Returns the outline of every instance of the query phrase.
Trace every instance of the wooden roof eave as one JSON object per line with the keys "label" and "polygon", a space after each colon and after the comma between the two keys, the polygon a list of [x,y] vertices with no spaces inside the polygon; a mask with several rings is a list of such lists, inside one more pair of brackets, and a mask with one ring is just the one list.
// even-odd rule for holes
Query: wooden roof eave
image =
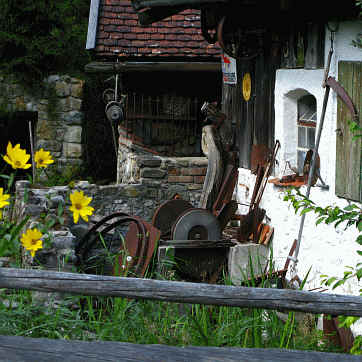
{"label": "wooden roof eave", "polygon": [[85,71],[89,73],[119,73],[138,72],[142,71],[146,72],[165,71],[189,71],[201,72],[205,71],[214,72],[221,72],[221,62],[212,62],[208,61],[198,62],[193,61],[189,62],[158,62],[154,61],[144,62],[131,61],[119,62],[110,61],[106,62],[95,61],[87,64],[85,67]]}
{"label": "wooden roof eave", "polygon": [[137,11],[144,9],[152,8],[156,7],[160,8],[161,7],[170,7],[172,8],[180,6],[186,8],[195,8],[199,9],[200,7],[217,3],[226,3],[230,0],[131,0],[131,3],[134,9]]}

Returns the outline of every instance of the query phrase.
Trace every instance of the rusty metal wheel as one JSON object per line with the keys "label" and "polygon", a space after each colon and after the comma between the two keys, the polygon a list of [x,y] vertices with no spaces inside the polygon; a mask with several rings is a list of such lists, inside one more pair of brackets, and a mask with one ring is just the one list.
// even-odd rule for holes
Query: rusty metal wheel
{"label": "rusty metal wheel", "polygon": [[[119,256],[120,250],[126,250],[131,259],[127,266],[134,274],[139,275],[143,272],[146,258],[148,254],[148,237],[147,228],[142,220],[124,213],[114,213],[102,219],[93,226],[81,239],[76,247],[75,252],[78,260],[77,265],[83,272],[97,274],[114,274],[116,266],[120,263]],[[109,222],[113,219],[117,221]]]}

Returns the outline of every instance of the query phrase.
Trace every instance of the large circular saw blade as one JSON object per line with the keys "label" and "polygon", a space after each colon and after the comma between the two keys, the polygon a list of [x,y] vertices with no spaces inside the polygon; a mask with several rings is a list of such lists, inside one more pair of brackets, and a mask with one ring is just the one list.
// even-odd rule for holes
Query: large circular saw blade
{"label": "large circular saw blade", "polygon": [[158,207],[153,216],[152,221],[152,225],[161,230],[162,236],[165,236],[170,234],[173,225],[180,215],[187,210],[193,208],[192,204],[185,200],[181,199],[173,199],[165,202]]}
{"label": "large circular saw blade", "polygon": [[196,208],[188,210],[181,214],[174,224],[172,228],[172,240],[211,240],[215,241],[221,239],[221,231],[219,223],[216,217],[211,213],[207,210],[203,209]]}

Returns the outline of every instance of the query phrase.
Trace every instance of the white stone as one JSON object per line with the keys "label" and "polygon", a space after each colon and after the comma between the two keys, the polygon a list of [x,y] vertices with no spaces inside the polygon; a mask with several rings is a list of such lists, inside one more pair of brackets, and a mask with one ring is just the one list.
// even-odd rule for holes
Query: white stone
{"label": "white stone", "polygon": [[257,276],[263,274],[264,270],[268,263],[269,257],[269,248],[263,245],[252,243],[248,243],[246,244],[241,244],[230,248],[229,252],[228,263],[228,267],[229,273],[231,280],[234,285],[240,285],[247,278],[253,277],[251,275]]}

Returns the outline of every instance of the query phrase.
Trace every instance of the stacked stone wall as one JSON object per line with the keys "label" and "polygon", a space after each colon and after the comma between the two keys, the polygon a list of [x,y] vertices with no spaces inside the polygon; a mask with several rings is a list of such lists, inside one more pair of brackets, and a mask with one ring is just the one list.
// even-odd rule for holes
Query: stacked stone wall
{"label": "stacked stone wall", "polygon": [[69,165],[81,166],[82,160],[82,125],[84,116],[82,110],[82,102],[84,81],[76,78],[65,75],[53,75],[48,77],[39,85],[33,89],[30,89],[24,85],[20,84],[14,77],[0,75],[0,105],[3,110],[9,112],[26,111],[38,113],[38,119],[34,136],[36,149],[43,148],[51,152],[57,163],[60,168]]}

